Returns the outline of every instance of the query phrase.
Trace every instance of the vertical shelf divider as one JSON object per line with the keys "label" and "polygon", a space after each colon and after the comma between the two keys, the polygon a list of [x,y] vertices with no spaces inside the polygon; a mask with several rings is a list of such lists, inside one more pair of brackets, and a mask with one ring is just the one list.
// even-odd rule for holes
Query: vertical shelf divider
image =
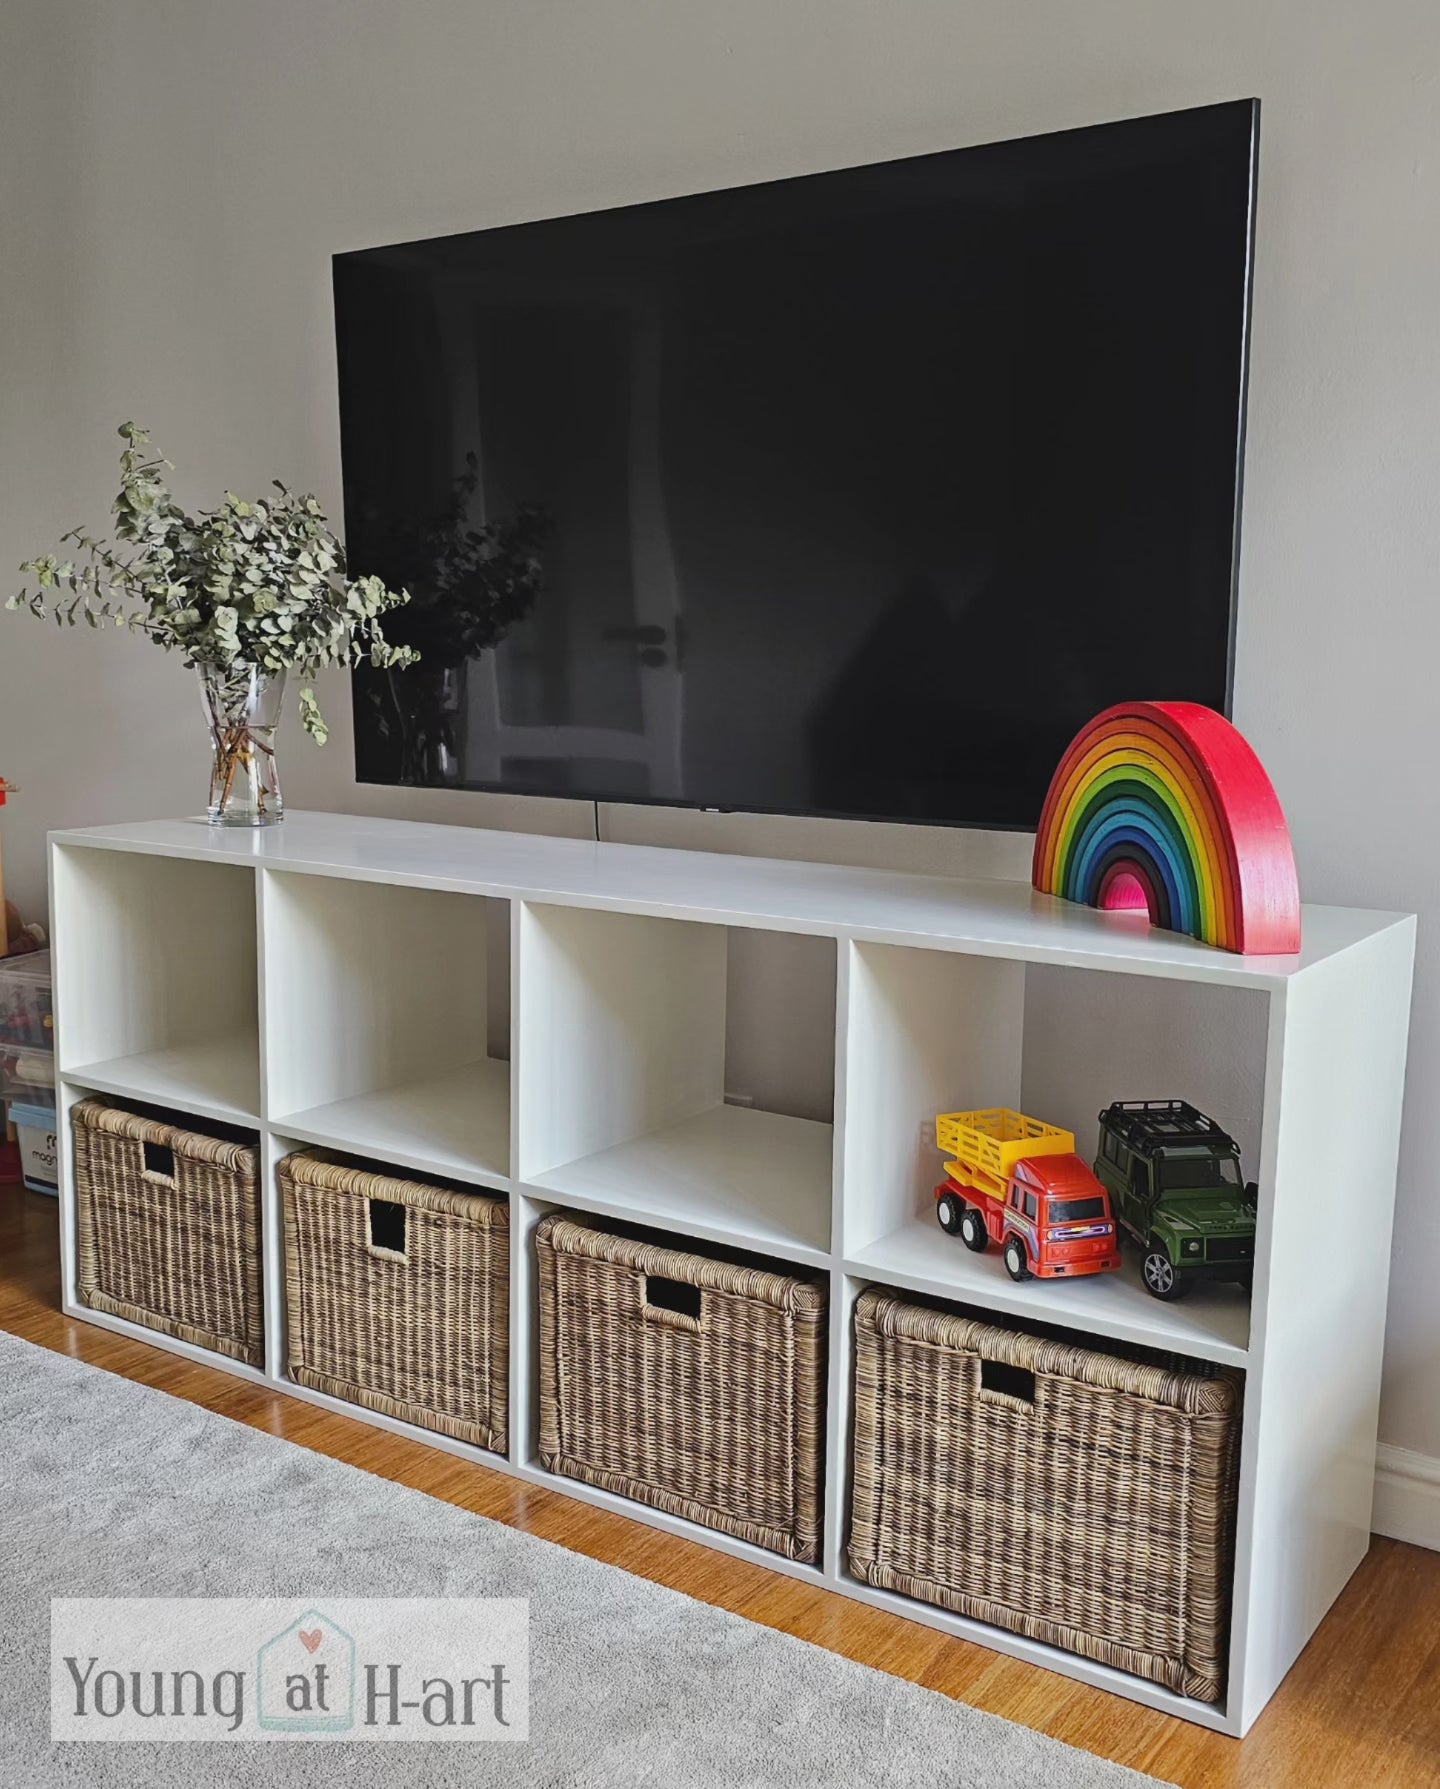
{"label": "vertical shelf divider", "polygon": [[[1254,1721],[1368,1550],[1393,1214],[1413,966],[1414,920],[1380,933],[1271,995],[1253,1324],[1242,1445],[1232,1637],[1231,1707],[1241,1732]],[[1386,1191],[1373,1205],[1365,1196],[1371,1187]]]}
{"label": "vertical shelf divider", "polygon": [[[827,1578],[836,1579],[842,1567],[845,1529],[848,1517],[848,1463],[853,1422],[853,1386],[850,1368],[850,1284],[843,1270],[846,1245],[849,1193],[847,1139],[852,1100],[850,1040],[856,945],[843,939],[837,944],[835,1011],[833,1194],[829,1275],[827,1377],[822,1544],[822,1565]],[[864,1089],[854,1089],[854,1100],[864,1102]]]}
{"label": "vertical shelf divider", "polygon": [[267,902],[270,876],[263,866],[256,866],[257,997],[261,1128],[259,1142],[263,1293],[265,1326],[265,1375],[278,1384],[285,1381],[286,1313],[282,1205],[275,1167],[288,1151],[270,1127],[272,1060],[267,982]]}
{"label": "vertical shelf divider", "polygon": [[510,1351],[509,1358],[509,1462],[516,1469],[524,1469],[531,1460],[537,1368],[535,1340],[533,1250],[530,1243],[534,1208],[519,1186],[525,1123],[522,1113],[522,1081],[527,1065],[528,1030],[523,1021],[527,973],[524,941],[526,905],[518,899],[510,902],[510,1226],[511,1272],[509,1292]]}

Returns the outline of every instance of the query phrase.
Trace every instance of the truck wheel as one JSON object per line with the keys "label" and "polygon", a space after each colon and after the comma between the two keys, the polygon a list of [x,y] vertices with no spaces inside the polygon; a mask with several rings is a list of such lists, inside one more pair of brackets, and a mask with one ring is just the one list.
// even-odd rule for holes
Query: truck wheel
{"label": "truck wheel", "polygon": [[1168,1253],[1155,1239],[1151,1239],[1144,1256],[1142,1272],[1147,1291],[1162,1301],[1174,1301],[1186,1291],[1187,1285],[1171,1263]]}
{"label": "truck wheel", "polygon": [[989,1240],[986,1226],[982,1214],[973,1208],[967,1206],[962,1214],[960,1230],[961,1237],[967,1248],[974,1252],[984,1252]]}
{"label": "truck wheel", "polygon": [[1253,1290],[1253,1268],[1247,1268],[1236,1276],[1236,1283],[1247,1293]]}
{"label": "truck wheel", "polygon": [[963,1204],[955,1194],[947,1191],[938,1198],[936,1206],[937,1221],[942,1229],[949,1235],[954,1235],[961,1231]]}
{"label": "truck wheel", "polygon": [[1027,1262],[1025,1245],[1019,1237],[1012,1235],[1007,1240],[1004,1247],[1004,1262],[1011,1279],[1017,1282],[1024,1281],[1031,1277]]}

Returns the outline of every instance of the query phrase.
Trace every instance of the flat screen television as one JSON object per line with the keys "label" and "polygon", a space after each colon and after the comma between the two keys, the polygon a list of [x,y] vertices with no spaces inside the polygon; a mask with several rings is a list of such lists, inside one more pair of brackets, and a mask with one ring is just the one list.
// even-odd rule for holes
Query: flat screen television
{"label": "flat screen television", "polygon": [[1011,828],[1033,827],[1060,752],[1086,718],[1118,699],[1191,699],[1229,711],[1233,653],[1258,105],[1248,100],[864,167],[339,255],[333,263],[349,564],[413,592],[387,631],[422,652],[414,670],[355,674],[355,737],[359,779],[726,809]]}

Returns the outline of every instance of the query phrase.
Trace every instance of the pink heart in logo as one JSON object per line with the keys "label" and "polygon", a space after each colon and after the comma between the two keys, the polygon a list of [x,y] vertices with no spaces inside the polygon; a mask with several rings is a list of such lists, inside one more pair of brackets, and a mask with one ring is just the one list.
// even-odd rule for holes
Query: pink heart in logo
{"label": "pink heart in logo", "polygon": [[312,1654],[316,1651],[323,1638],[323,1632],[319,1629],[312,1630],[301,1630],[298,1637],[308,1652]]}

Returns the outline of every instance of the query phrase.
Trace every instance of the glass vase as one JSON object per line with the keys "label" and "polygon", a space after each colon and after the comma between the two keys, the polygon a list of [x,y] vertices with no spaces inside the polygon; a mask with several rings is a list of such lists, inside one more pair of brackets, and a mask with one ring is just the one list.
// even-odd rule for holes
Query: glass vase
{"label": "glass vase", "polygon": [[255,828],[278,824],[284,815],[274,743],[286,682],[285,672],[267,672],[249,663],[226,666],[203,665],[198,668],[204,709],[211,734],[212,756],[208,817],[211,824]]}

